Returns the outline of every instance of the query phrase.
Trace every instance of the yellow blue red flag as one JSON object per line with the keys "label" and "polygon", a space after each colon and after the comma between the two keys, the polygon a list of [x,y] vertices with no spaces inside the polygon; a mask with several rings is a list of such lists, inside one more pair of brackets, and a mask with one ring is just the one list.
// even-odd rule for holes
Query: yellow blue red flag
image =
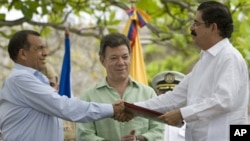
{"label": "yellow blue red flag", "polygon": [[131,64],[130,69],[131,67],[130,74],[135,80],[144,84],[148,85],[148,83],[145,66],[143,55],[142,47],[141,46],[140,39],[138,31],[138,27],[143,27],[149,20],[149,16],[143,11],[137,8],[133,8],[126,10],[127,14],[128,14],[129,18],[127,22],[123,32],[129,39],[130,40],[132,49],[131,54]]}

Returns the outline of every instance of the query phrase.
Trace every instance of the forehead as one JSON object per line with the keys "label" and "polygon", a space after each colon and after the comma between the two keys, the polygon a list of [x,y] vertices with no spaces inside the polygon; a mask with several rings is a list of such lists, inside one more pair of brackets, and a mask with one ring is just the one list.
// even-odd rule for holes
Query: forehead
{"label": "forehead", "polygon": [[200,21],[204,20],[202,18],[202,12],[201,11],[197,11],[195,14],[195,20]]}
{"label": "forehead", "polygon": [[129,51],[127,46],[125,45],[120,45],[116,47],[112,47],[112,48],[108,46],[106,47],[105,54],[108,55],[118,55],[129,54]]}
{"label": "forehead", "polygon": [[33,35],[29,34],[27,38],[30,44],[33,45],[43,45],[44,43],[44,42],[40,36]]}

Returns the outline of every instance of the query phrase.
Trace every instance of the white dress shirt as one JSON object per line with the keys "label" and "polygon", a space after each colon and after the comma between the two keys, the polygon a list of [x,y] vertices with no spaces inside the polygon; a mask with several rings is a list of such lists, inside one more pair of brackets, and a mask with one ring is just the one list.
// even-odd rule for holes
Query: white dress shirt
{"label": "white dress shirt", "polygon": [[180,108],[183,119],[186,121],[186,130],[185,137],[187,141],[229,141],[229,128],[231,124],[248,124],[248,118],[247,111],[249,95],[249,82],[248,69],[245,61],[242,56],[231,44],[227,38],[225,38],[206,51],[202,51],[200,59],[189,74],[176,86],[174,90],[147,101],[136,103],[137,105],[149,108],[161,112],[166,112],[173,109]]}
{"label": "white dress shirt", "polygon": [[179,127],[172,126],[165,124],[164,139],[164,141],[185,141],[185,123],[183,126]]}

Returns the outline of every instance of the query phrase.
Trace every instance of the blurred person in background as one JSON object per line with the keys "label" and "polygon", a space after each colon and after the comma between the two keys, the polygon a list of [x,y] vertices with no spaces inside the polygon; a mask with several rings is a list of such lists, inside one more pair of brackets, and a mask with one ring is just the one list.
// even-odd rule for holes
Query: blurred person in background
{"label": "blurred person in background", "polygon": [[[172,91],[174,88],[174,87],[178,85],[185,76],[184,74],[176,71],[164,71],[155,75],[152,80],[152,86],[155,90],[156,91],[158,96],[162,94],[167,94],[168,91]],[[164,141],[185,141],[185,125],[185,121],[183,126],[179,127],[173,126],[165,124],[164,139]]]}
{"label": "blurred person in background", "polygon": [[[55,71],[51,65],[47,63],[45,68],[41,71],[49,80],[49,82],[50,86],[54,88],[58,91],[59,86],[58,77],[57,73]],[[64,120],[63,121],[64,138],[64,141],[74,141],[76,140],[75,129],[75,122]]]}

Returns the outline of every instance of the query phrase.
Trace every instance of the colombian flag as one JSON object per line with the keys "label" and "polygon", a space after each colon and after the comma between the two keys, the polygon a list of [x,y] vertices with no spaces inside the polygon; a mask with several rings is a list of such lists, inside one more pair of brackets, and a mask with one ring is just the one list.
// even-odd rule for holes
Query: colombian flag
{"label": "colombian flag", "polygon": [[132,49],[131,56],[132,57],[131,64],[130,69],[131,67],[130,74],[135,80],[144,84],[148,85],[148,82],[145,67],[143,56],[142,48],[141,46],[140,39],[138,31],[138,27],[143,27],[148,22],[149,18],[149,16],[143,11],[137,8],[133,8],[126,10],[127,14],[128,14],[129,18],[127,22],[123,32],[129,39],[130,40]]}

